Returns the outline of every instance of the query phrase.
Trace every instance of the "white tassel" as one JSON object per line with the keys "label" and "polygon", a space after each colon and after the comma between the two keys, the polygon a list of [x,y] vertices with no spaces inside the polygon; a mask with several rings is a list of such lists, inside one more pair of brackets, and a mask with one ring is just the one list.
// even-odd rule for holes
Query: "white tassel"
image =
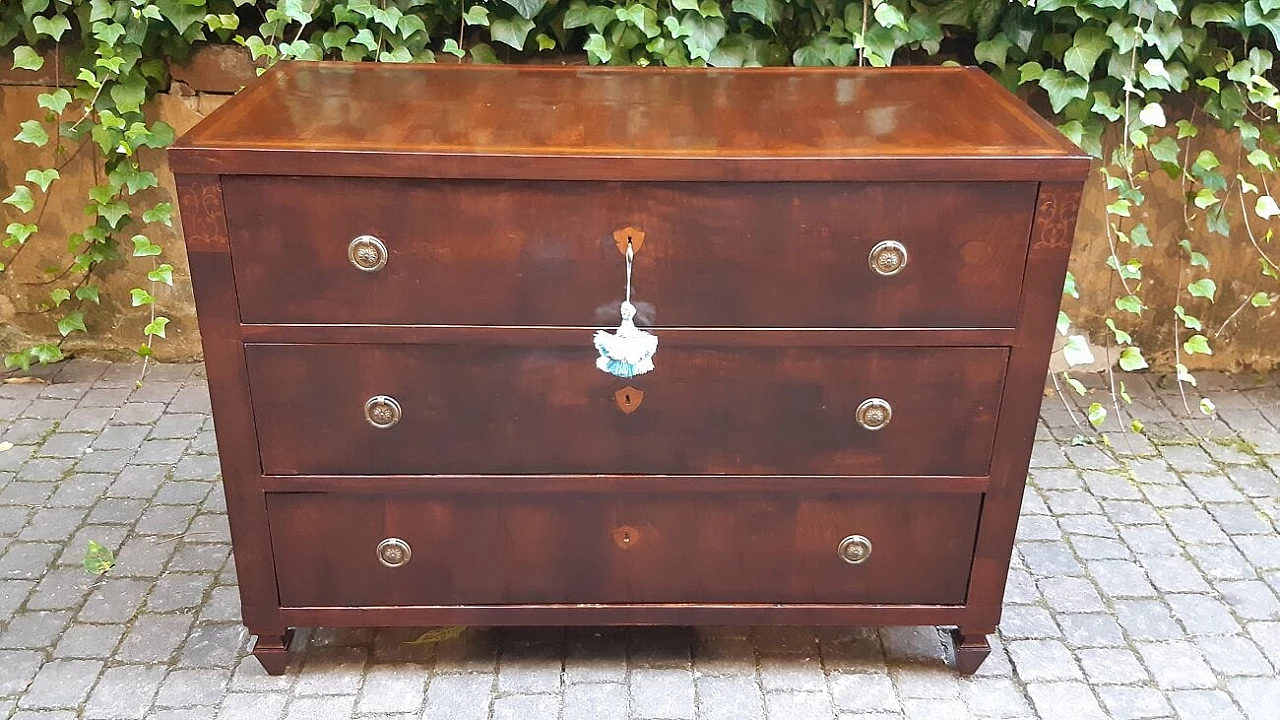
{"label": "white tassel", "polygon": [[626,257],[627,280],[626,297],[620,308],[621,322],[617,331],[612,334],[606,331],[597,331],[594,337],[594,344],[600,354],[596,364],[600,370],[622,378],[630,378],[654,370],[653,357],[657,350],[658,338],[653,334],[639,329],[634,322],[636,307],[630,302],[632,265],[634,254],[632,247],[628,242]]}

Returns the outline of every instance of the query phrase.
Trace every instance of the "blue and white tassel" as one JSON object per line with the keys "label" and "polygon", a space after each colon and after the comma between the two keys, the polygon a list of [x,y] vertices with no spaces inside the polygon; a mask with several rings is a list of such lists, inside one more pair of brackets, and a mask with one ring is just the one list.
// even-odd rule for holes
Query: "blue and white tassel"
{"label": "blue and white tassel", "polygon": [[631,282],[634,253],[632,244],[628,241],[626,253],[626,298],[620,308],[621,322],[616,332],[612,334],[603,330],[597,331],[594,337],[594,343],[600,355],[595,365],[601,370],[621,378],[628,378],[647,373],[654,369],[653,359],[659,339],[653,334],[639,329],[634,322],[636,308],[630,301],[632,288]]}

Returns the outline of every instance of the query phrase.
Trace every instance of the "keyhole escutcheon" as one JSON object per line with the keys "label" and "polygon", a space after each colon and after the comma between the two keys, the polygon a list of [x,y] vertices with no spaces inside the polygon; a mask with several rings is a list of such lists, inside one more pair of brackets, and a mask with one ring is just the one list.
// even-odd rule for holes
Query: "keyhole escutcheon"
{"label": "keyhole escutcheon", "polygon": [[643,391],[631,386],[627,386],[618,390],[614,394],[614,398],[616,406],[625,414],[632,414],[641,404],[644,397]]}

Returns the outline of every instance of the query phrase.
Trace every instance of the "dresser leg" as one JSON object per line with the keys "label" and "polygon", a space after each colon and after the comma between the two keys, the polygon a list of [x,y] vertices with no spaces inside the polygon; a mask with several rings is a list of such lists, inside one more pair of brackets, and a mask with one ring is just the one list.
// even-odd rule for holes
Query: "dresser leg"
{"label": "dresser leg", "polygon": [[293,636],[293,628],[288,628],[280,635],[258,634],[252,653],[268,674],[274,676],[283,674],[286,668],[288,647]]}
{"label": "dresser leg", "polygon": [[966,628],[958,628],[951,631],[954,655],[954,668],[961,674],[966,676],[971,675],[975,672],[989,655],[991,648],[987,638],[987,632],[979,632]]}

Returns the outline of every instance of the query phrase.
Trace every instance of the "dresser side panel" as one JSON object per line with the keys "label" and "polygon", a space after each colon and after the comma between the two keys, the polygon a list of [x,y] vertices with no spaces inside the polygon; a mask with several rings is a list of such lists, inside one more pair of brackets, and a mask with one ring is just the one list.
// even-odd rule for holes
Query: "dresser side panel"
{"label": "dresser side panel", "polygon": [[1038,194],[1015,343],[1011,350],[992,463],[990,487],[983,506],[967,604],[973,619],[969,628],[993,630],[1000,618],[1005,586],[1037,426],[1061,298],[1061,292],[1073,240],[1083,183],[1041,183]]}
{"label": "dresser side panel", "polygon": [[226,216],[220,176],[178,174],[176,180],[181,221],[184,232],[201,335],[238,580],[241,594],[243,620],[252,632],[260,634],[283,634],[261,477],[258,442],[252,409],[227,232]]}

